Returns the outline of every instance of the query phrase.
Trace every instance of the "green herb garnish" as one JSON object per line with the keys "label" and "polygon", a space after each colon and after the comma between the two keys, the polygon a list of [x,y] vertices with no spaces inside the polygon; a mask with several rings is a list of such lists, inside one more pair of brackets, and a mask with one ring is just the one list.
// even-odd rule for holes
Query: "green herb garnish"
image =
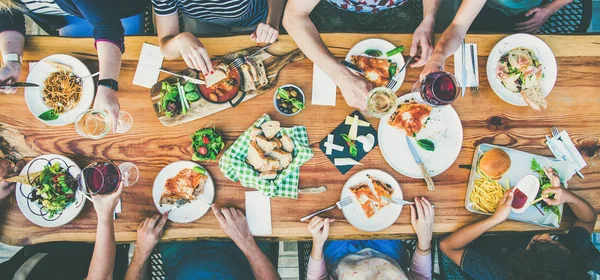
{"label": "green herb garnish", "polygon": [[393,56],[404,51],[404,47],[405,46],[401,45],[397,47],[387,52],[386,51],[386,56],[389,57]]}
{"label": "green herb garnish", "polygon": [[349,148],[349,153],[354,157],[356,157],[358,150],[355,141],[351,140],[347,134],[341,134],[342,137],[346,142]]}
{"label": "green herb garnish", "polygon": [[41,120],[50,121],[58,119],[59,115],[53,110],[55,109],[51,109],[44,112],[37,117],[41,119]]}
{"label": "green herb garnish", "polygon": [[305,104],[301,101],[295,98],[290,96],[290,95],[285,89],[281,88],[279,88],[276,94],[284,101],[290,102],[294,107],[300,110],[305,108]]}
{"label": "green herb garnish", "polygon": [[389,75],[390,78],[394,76],[396,74],[397,70],[397,65],[396,63],[392,63],[388,69]]}
{"label": "green herb garnish", "polygon": [[198,166],[195,166],[191,169],[195,172],[201,175],[204,175],[206,171],[202,168]]}
{"label": "green herb garnish", "polygon": [[435,146],[433,142],[427,139],[419,139],[418,141],[417,139],[417,144],[422,148],[425,150],[429,151],[433,151],[435,150]]}
{"label": "green herb garnish", "polygon": [[[542,196],[542,192],[546,189],[552,187],[551,181],[544,171],[540,164],[533,158],[531,162],[531,170],[535,172],[539,175],[540,181],[540,188],[536,196],[536,200]],[[548,205],[545,201],[541,200],[536,204],[540,204],[545,212],[549,211],[555,214],[559,217],[559,223],[561,219],[560,209],[556,206]],[[557,170],[553,168],[554,172],[558,174]],[[548,197],[552,198],[555,196],[552,194]]]}
{"label": "green herb garnish", "polygon": [[383,55],[382,51],[375,49],[368,49],[363,52],[369,56],[375,57],[379,57]]}

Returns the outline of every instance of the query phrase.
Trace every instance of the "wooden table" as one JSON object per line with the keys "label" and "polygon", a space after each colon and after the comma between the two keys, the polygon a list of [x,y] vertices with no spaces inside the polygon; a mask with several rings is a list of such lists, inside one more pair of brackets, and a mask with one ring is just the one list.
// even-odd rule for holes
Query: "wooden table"
{"label": "wooden table", "polygon": [[[265,112],[286,126],[306,125],[315,157],[301,167],[300,187],[326,185],[329,191],[318,195],[301,195],[297,200],[278,198],[271,199],[273,235],[267,238],[282,240],[310,239],[305,223],[299,222],[299,218],[335,202],[344,183],[352,174],[365,168],[378,168],[393,174],[400,183],[405,197],[426,196],[436,205],[435,235],[443,235],[485,217],[472,214],[463,208],[469,170],[458,166],[471,164],[474,148],[480,143],[492,143],[546,156],[552,156],[543,139],[553,125],[567,130],[588,163],[584,169],[585,179],[574,176],[569,183],[571,189],[600,209],[600,196],[597,191],[600,178],[600,102],[598,80],[600,76],[600,36],[540,36],[555,52],[559,71],[558,79],[552,93],[548,98],[549,109],[538,113],[527,107],[510,106],[493,93],[487,81],[485,68],[488,52],[505,35],[469,35],[466,42],[478,43],[481,87],[481,94],[474,98],[469,92],[453,104],[462,120],[464,139],[460,156],[449,169],[435,178],[436,190],[430,193],[422,180],[407,178],[395,172],[384,160],[378,147],[362,160],[364,166],[356,167],[345,175],[341,175],[318,148],[318,143],[352,111],[338,93],[336,107],[309,106],[295,117],[282,117],[273,107],[271,94],[265,94],[226,111],[182,125],[168,128],[161,125],[152,109],[148,89],[131,84],[143,42],[157,44],[156,37],[127,37],[121,76],[119,96],[121,107],[133,116],[135,126],[125,135],[110,135],[101,140],[84,139],[77,135],[72,125],[54,128],[37,121],[28,111],[22,93],[0,96],[0,132],[5,137],[16,131],[10,141],[30,147],[29,155],[56,153],[70,157],[81,166],[96,160],[110,159],[116,162],[131,161],[139,165],[141,181],[123,191],[123,211],[116,222],[116,237],[119,242],[135,241],[137,225],[145,218],[157,212],[151,197],[153,180],[161,168],[174,161],[191,159],[190,134],[210,123],[220,130],[229,144]],[[96,217],[92,204],[88,203],[78,217],[68,225],[58,228],[43,228],[33,225],[19,211],[13,195],[2,203],[0,209],[0,241],[16,245],[62,240],[77,241],[93,241],[95,237]],[[48,55],[59,53],[70,54],[83,60],[93,72],[98,68],[92,40],[45,37],[28,37],[24,61],[36,61]],[[356,230],[345,220],[339,210],[329,212],[326,216],[336,218],[331,231],[331,239],[403,238],[414,235],[409,219],[409,212],[406,207],[394,225],[381,232],[367,233]],[[198,221],[188,224],[168,223],[163,240],[187,240],[225,237],[211,212]],[[397,45],[410,46],[411,35],[328,34],[323,36],[326,44],[337,57],[343,57],[354,44],[364,39],[375,37],[387,39]],[[216,203],[221,206],[245,207],[243,187],[224,178],[215,162],[204,165],[216,181]],[[310,101],[312,81],[312,62],[306,59],[283,68],[278,85],[294,83],[304,89]],[[255,45],[248,36],[202,39],[211,55],[221,55]],[[518,232],[547,230],[534,225],[509,221],[494,228],[492,232]],[[297,47],[289,36],[280,36],[278,43],[269,50],[283,54]],[[419,75],[420,69],[409,69],[399,94],[407,93]],[[185,69],[183,61],[164,61],[165,68]],[[559,231],[568,228],[573,220],[566,216]],[[449,58],[445,68],[453,70],[453,59]],[[21,80],[27,76],[28,66],[25,62]],[[369,122],[377,126],[378,121],[370,117]],[[600,230],[600,222],[595,229]]]}

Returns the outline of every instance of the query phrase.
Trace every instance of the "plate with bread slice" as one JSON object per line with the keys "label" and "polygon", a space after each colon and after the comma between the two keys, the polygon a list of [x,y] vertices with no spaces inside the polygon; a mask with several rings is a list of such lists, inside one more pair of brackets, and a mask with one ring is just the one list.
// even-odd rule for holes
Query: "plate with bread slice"
{"label": "plate with bread slice", "polygon": [[353,198],[353,203],[342,208],[344,216],[352,226],[360,230],[372,232],[380,231],[392,225],[398,219],[403,207],[390,201],[395,200],[403,200],[403,195],[399,183],[389,174],[383,171],[374,169],[368,169],[358,172],[348,179],[342,189],[340,200],[349,196]]}
{"label": "plate with bread slice", "polygon": [[[159,212],[163,213],[172,210],[169,214],[169,220],[180,223],[188,223],[197,220],[206,214],[214,200],[215,192],[214,183],[209,173],[199,164],[189,161],[177,161],[168,165],[161,170],[155,179],[152,192],[153,196],[153,200]],[[188,201],[175,210],[174,208],[180,198]]]}

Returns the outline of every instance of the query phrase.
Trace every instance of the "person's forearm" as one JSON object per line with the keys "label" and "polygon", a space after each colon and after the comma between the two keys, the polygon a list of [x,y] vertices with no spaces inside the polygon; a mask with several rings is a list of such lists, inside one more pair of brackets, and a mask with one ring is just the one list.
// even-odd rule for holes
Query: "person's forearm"
{"label": "person's forearm", "polygon": [[592,230],[595,225],[597,217],[596,213],[593,207],[586,201],[582,198],[570,191],[569,192],[569,197],[567,203],[574,213],[577,219],[583,223],[591,225]]}
{"label": "person's forearm", "polygon": [[253,239],[247,241],[241,242],[238,244],[236,244],[245,255],[249,262],[255,278],[268,280],[273,279],[281,279],[279,275],[274,267],[270,261],[260,249],[259,247]]}
{"label": "person's forearm", "polygon": [[314,241],[311,252],[311,258],[317,261],[321,260],[323,257],[323,245],[325,244],[316,244]]}
{"label": "person's forearm", "polygon": [[16,53],[23,56],[23,53],[25,38],[22,34],[16,31],[5,31],[0,33],[0,51],[3,55],[10,53]]}
{"label": "person's forearm", "polygon": [[435,22],[435,19],[441,3],[441,0],[426,0],[424,1],[423,2],[423,22],[426,22],[434,26]]}
{"label": "person's forearm", "polygon": [[287,0],[268,0],[268,7],[269,9],[267,17],[266,24],[267,24],[277,29],[279,29],[283,12],[283,9]]}
{"label": "person's forearm", "polygon": [[150,256],[136,250],[133,257],[130,265],[126,273],[125,278],[127,280],[143,280],[147,279],[148,263]]}
{"label": "person's forearm", "polygon": [[87,279],[93,280],[98,279],[112,279],[113,275],[116,250],[115,246],[114,227],[112,216],[108,216],[106,217],[99,217],[98,221],[95,245]]}
{"label": "person's forearm", "polygon": [[341,64],[336,59],[329,51],[319,35],[318,31],[307,14],[297,14],[287,13],[284,19],[284,26],[288,32],[305,55],[316,64],[338,85],[344,82],[348,76],[353,74]]}
{"label": "person's forearm", "polygon": [[433,53],[431,57],[440,58],[443,60],[452,55],[459,47],[462,41],[466,34],[468,27],[463,27],[452,23],[442,34],[437,43]]}
{"label": "person's forearm", "polygon": [[159,43],[162,55],[167,59],[176,59],[180,57],[181,57],[180,47],[179,44],[178,40],[183,36],[194,36],[190,34],[185,34],[190,32],[183,32],[173,36],[166,36],[160,39],[160,43]]}
{"label": "person's forearm", "polygon": [[116,45],[112,43],[108,42],[99,41],[96,45],[98,54],[99,64],[99,79],[111,79],[118,80],[119,73],[121,65],[121,59],[122,54],[120,48]]}
{"label": "person's forearm", "polygon": [[563,7],[568,4],[572,2],[574,0],[557,0],[550,2],[545,6],[551,9],[552,13],[555,13]]}
{"label": "person's forearm", "polygon": [[457,250],[466,248],[470,243],[487,231],[500,223],[492,217],[489,217],[481,221],[468,225],[457,230],[451,234],[447,237],[443,239],[444,247],[450,250]]}

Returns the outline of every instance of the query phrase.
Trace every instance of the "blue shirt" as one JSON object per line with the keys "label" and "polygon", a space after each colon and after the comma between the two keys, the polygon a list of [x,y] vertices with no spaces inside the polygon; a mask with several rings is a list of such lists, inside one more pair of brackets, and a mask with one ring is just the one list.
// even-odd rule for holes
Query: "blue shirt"
{"label": "blue shirt", "polygon": [[485,3],[489,6],[497,10],[503,11],[506,15],[511,16],[530,10],[532,8],[539,6],[542,2],[542,0],[489,0]]}

